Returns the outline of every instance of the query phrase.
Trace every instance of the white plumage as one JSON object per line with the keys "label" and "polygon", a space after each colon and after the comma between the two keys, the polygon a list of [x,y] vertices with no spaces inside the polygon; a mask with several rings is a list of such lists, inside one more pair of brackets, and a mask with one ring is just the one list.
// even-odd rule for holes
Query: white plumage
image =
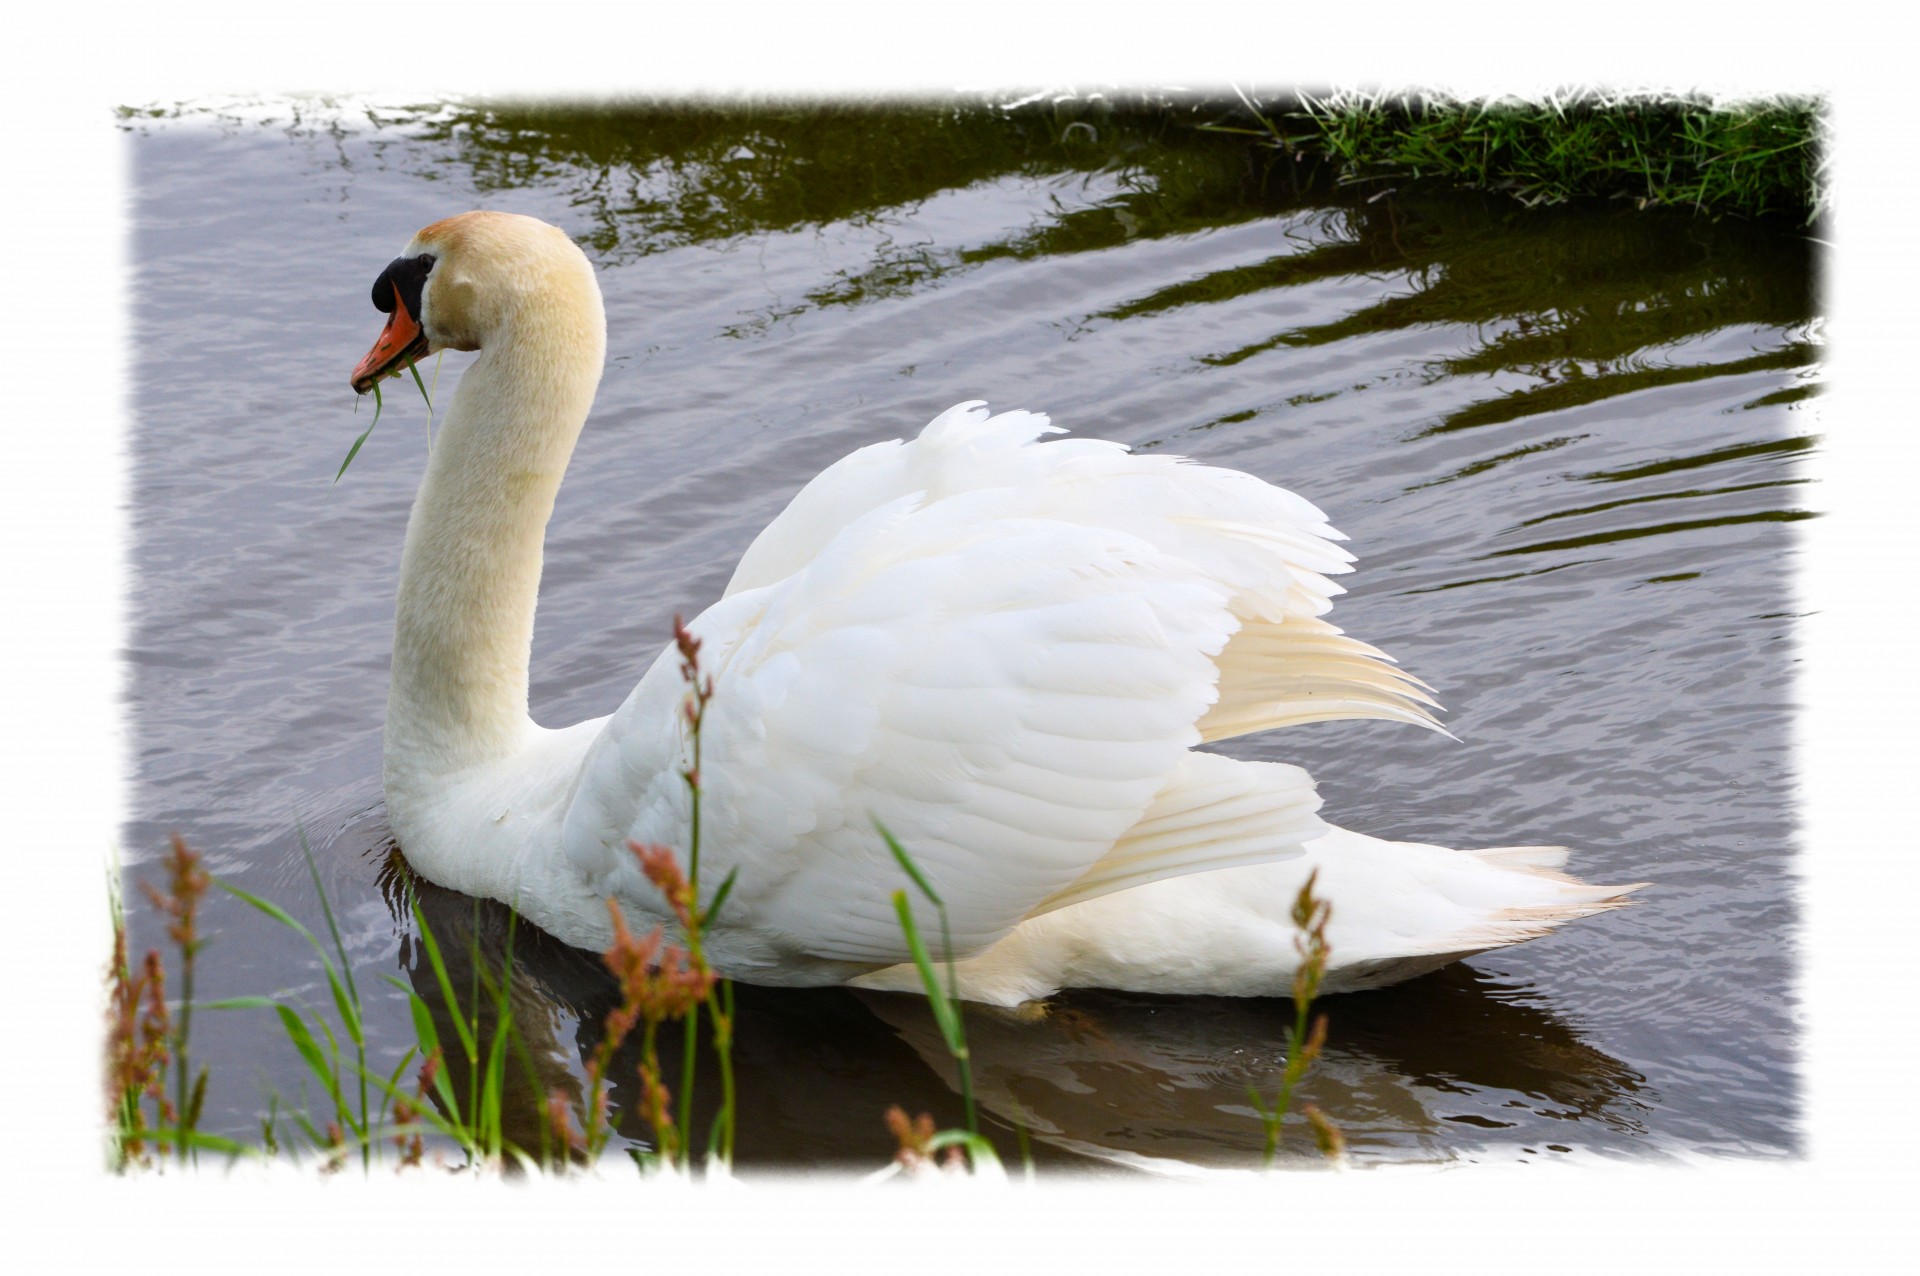
{"label": "white plumage", "polygon": [[[1287,909],[1312,866],[1333,909],[1331,990],[1389,982],[1613,904],[1625,888],[1588,887],[1552,871],[1564,854],[1544,847],[1478,854],[1373,840],[1323,824],[1311,780],[1298,768],[1194,752],[1199,743],[1328,717],[1383,717],[1435,728],[1424,686],[1322,619],[1352,558],[1312,504],[1251,476],[1055,434],[1044,416],[967,404],[943,412],[915,440],[864,447],[817,476],[748,548],[723,598],[690,624],[717,689],[702,735],[702,879],[738,874],[707,950],[723,974],[758,982],[914,987],[890,896],[906,882],[874,827],[879,820],[906,845],[946,899],[965,995],[1009,1004],[1079,983],[1168,992],[1284,994],[1296,961]],[[553,733],[527,719],[525,669],[545,523],[604,358],[604,321],[591,268],[564,235],[528,218],[476,212],[426,228],[402,259],[431,258],[417,321],[429,347],[480,348],[447,416],[407,532],[385,759],[389,816],[411,863],[436,882],[507,901],[560,938],[590,948],[608,943],[607,896],[629,913],[664,920],[667,911],[625,847],[629,839],[685,848],[690,827],[679,653],[664,651],[611,717]],[[356,373],[357,386],[384,372],[376,356],[406,343],[389,333]]]}

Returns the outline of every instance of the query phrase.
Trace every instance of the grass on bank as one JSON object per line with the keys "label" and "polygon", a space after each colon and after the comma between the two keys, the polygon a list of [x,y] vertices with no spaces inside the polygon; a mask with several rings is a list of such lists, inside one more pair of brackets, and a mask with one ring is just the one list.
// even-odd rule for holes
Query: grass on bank
{"label": "grass on bank", "polygon": [[1699,96],[1661,97],[1581,91],[1537,101],[1345,91],[1281,103],[1243,95],[1244,120],[1209,126],[1252,135],[1295,156],[1331,160],[1343,182],[1436,178],[1484,189],[1506,191],[1530,206],[1587,197],[1631,200],[1639,207],[1681,207],[1712,215],[1787,216],[1809,225],[1826,209],[1823,103],[1812,98],[1782,98],[1717,104]]}

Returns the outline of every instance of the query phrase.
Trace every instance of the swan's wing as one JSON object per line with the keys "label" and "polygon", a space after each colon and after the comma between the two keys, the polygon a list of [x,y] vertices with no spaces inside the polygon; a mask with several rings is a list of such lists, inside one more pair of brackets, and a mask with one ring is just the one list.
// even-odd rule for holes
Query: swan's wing
{"label": "swan's wing", "polygon": [[1016,410],[992,415],[979,402],[967,402],[938,415],[913,441],[895,440],[862,448],[830,466],[809,482],[749,546],[726,590],[730,594],[771,584],[808,566],[845,527],[879,507],[912,495],[928,507],[971,492],[1000,491],[1000,509],[1033,517],[1124,530],[1179,556],[1248,599],[1277,610],[1319,615],[1341,590],[1324,576],[1351,571],[1352,556],[1332,543],[1343,538],[1314,506],[1293,493],[1245,473],[1191,463],[1181,456],[1133,454],[1122,443],[1073,437],[1035,445],[1044,435],[1064,433],[1042,414]]}
{"label": "swan's wing", "polygon": [[[848,525],[807,568],[772,585],[735,594],[693,622],[716,686],[702,739],[702,879],[739,872],[722,924],[762,937],[765,964],[791,966],[800,958],[867,964],[898,962],[908,956],[890,896],[908,883],[876,832],[877,819],[904,842],[945,900],[958,953],[987,944],[1092,870],[1149,808],[1199,736],[1195,724],[1215,697],[1213,660],[1235,628],[1224,589],[1135,537],[1107,529],[1005,516],[989,491],[926,506],[906,497]],[[677,656],[660,660],[589,751],[565,827],[566,851],[594,889],[646,907],[650,897],[621,846],[628,837],[685,848],[687,818]]]}
{"label": "swan's wing", "polygon": [[1343,718],[1385,718],[1438,730],[1423,683],[1395,667],[1390,657],[1321,619],[1341,589],[1327,577],[1351,571],[1352,556],[1333,542],[1344,539],[1311,502],[1256,477],[1163,455],[1142,456],[1110,441],[1073,438],[1035,445],[1046,434],[1061,433],[1043,414],[1015,411],[991,415],[976,401],[944,411],[914,440],[879,443],[855,452],[816,476],[750,546],[727,589],[731,594],[772,584],[805,567],[852,521],[887,503],[916,494],[930,506],[966,493],[998,490],[1007,512],[1127,532],[1188,563],[1195,573],[1225,586],[1241,630],[1219,658],[1219,700],[1200,727],[1208,741],[1304,722]]}
{"label": "swan's wing", "polygon": [[[1016,411],[990,416],[978,401],[958,405],[937,416],[912,442],[895,439],[858,449],[817,474],[756,538],[742,557],[726,590],[727,595],[776,583],[809,565],[845,527],[878,508],[909,496],[930,504],[963,491],[1017,485],[1024,479],[1026,446],[1044,435],[1064,433],[1043,414]],[[1112,449],[1119,445],[1092,442],[1092,447]]]}

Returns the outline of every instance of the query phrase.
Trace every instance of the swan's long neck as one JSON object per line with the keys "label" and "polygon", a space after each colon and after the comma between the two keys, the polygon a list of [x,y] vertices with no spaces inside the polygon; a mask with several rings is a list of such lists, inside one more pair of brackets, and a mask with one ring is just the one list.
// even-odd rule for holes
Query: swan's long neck
{"label": "swan's long neck", "polygon": [[545,531],[561,480],[590,407],[605,354],[604,320],[596,290],[577,305],[544,309],[527,307],[493,334],[458,386],[439,433],[408,524],[400,576],[385,749],[390,773],[399,759],[444,773],[511,754],[532,732],[527,703],[528,669]]}

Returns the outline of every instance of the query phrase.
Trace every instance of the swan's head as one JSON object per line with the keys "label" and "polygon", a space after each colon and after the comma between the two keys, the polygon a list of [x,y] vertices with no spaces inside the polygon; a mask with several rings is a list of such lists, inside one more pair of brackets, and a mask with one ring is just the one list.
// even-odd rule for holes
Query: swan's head
{"label": "swan's head", "polygon": [[594,328],[604,331],[598,286],[591,264],[564,232],[533,217],[477,210],[445,219],[422,229],[376,279],[372,289],[373,304],[389,317],[376,343],[351,373],[354,391],[364,394],[380,379],[396,374],[427,354],[443,349],[478,350],[523,317],[536,314],[550,320],[585,315],[581,337],[590,339]]}

